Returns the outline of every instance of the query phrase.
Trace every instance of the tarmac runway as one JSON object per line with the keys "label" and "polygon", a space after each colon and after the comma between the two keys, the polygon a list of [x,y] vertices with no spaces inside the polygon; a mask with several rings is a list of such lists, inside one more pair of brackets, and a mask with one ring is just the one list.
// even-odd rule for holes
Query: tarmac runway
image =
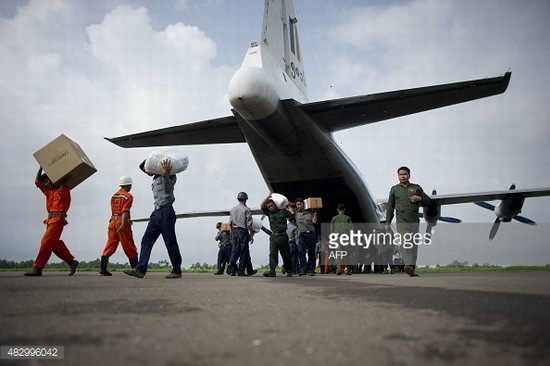
{"label": "tarmac runway", "polygon": [[[0,342],[3,358],[0,365],[242,365],[468,365],[473,364],[550,365],[550,272],[506,273],[426,273],[414,279],[403,274],[387,275],[363,274],[348,276],[327,275],[266,278],[259,274],[249,277],[215,276],[211,274],[184,274],[182,279],[164,279],[165,273],[150,273],[142,280],[116,271],[112,277],[101,277],[96,273],[78,272],[70,278],[66,272],[46,272],[39,278],[24,277],[21,272],[1,272],[0,277]],[[55,346],[63,346],[64,360],[24,360],[3,356],[10,346]]]}

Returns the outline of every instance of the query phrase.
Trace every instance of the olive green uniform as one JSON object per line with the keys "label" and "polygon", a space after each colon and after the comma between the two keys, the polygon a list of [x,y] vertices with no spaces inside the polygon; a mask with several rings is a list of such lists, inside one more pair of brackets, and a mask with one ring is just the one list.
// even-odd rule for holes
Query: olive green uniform
{"label": "olive green uniform", "polygon": [[[338,214],[331,219],[330,232],[333,233],[350,235],[354,228],[352,221],[350,217],[344,214]],[[345,249],[350,252],[354,250],[354,253],[349,253],[351,261],[350,260],[346,261],[346,260],[342,261],[342,258],[336,255],[334,264],[337,266],[344,265],[354,265],[353,261],[357,262],[357,257],[356,248],[350,248]],[[339,250],[343,250],[340,247]],[[340,269],[338,267],[338,272]]]}
{"label": "olive green uniform", "polygon": [[285,270],[292,272],[293,264],[292,266],[291,258],[288,235],[287,234],[287,218],[293,215],[285,209],[280,209],[274,212],[269,211],[267,208],[262,208],[262,212],[269,217],[270,224],[270,228],[272,232],[269,243],[269,262],[270,272],[274,274],[278,263],[278,254],[281,253]]}
{"label": "olive green uniform", "polygon": [[[410,183],[406,186],[398,184],[391,188],[386,213],[386,223],[390,224],[394,216],[395,210],[397,232],[403,237],[406,233],[417,234],[419,231],[419,217],[418,215],[420,206],[427,206],[430,202],[430,198],[426,195],[421,187],[418,184]],[[399,252],[403,260],[405,265],[415,266],[417,258],[418,246],[413,244],[412,248],[408,249],[403,247],[403,244],[399,248]],[[422,198],[420,202],[411,202],[410,197],[416,195]]]}

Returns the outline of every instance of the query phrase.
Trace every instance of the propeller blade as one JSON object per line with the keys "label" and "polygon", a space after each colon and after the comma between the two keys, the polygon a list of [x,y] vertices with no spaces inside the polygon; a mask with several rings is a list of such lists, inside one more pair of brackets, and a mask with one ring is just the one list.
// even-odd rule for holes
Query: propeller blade
{"label": "propeller blade", "polygon": [[462,220],[457,218],[451,217],[440,217],[439,220],[444,222],[451,223],[461,223],[462,221]]}
{"label": "propeller blade", "polygon": [[489,240],[492,240],[495,236],[499,228],[500,224],[500,220],[501,219],[497,218],[494,223],[491,229],[489,236]]}
{"label": "propeller blade", "polygon": [[522,216],[517,215],[512,218],[514,219],[525,224],[532,225],[537,225],[536,222],[535,222],[532,220]]}
{"label": "propeller blade", "polygon": [[486,202],[482,201],[478,201],[473,203],[483,208],[485,208],[489,210],[494,211],[495,207],[495,206]]}

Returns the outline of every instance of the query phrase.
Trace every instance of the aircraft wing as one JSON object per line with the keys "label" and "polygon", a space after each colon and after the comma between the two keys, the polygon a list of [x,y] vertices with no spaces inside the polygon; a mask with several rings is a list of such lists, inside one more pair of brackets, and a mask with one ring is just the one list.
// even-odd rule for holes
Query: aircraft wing
{"label": "aircraft wing", "polygon": [[461,194],[439,195],[430,196],[431,204],[436,206],[445,205],[467,203],[482,201],[503,200],[518,197],[528,198],[531,197],[550,196],[550,187],[545,188],[527,189],[508,190]]}
{"label": "aircraft wing", "polygon": [[309,103],[298,105],[301,109],[315,118],[322,127],[331,132],[376,122],[438,108],[474,100],[502,93],[507,89],[512,72],[507,72],[504,76],[446,84],[374,94]]}
{"label": "aircraft wing", "polygon": [[[546,188],[526,189],[507,190],[485,192],[467,193],[461,194],[439,195],[440,194],[430,196],[432,206],[441,206],[445,205],[469,203],[484,201],[503,200],[515,197],[521,197],[526,198],[533,197],[550,196],[550,187]],[[385,209],[387,205],[387,200],[382,200],[378,200],[378,204]]]}
{"label": "aircraft wing", "polygon": [[139,133],[118,137],[105,139],[124,148],[158,146],[185,145],[228,143],[241,143],[246,141],[234,116],[230,116],[220,118],[207,120],[183,125],[160,129]]}
{"label": "aircraft wing", "polygon": [[[230,210],[214,210],[212,211],[196,211],[179,214],[175,214],[177,219],[187,218],[206,217],[221,217],[230,215]],[[252,209],[252,215],[263,215],[262,209]],[[149,218],[140,218],[136,219],[132,219],[132,222],[145,222],[149,221]]]}

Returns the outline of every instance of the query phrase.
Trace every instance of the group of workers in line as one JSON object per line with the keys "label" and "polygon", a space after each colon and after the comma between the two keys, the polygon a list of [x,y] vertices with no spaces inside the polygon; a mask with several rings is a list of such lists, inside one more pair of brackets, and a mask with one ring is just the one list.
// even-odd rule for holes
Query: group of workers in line
{"label": "group of workers in line", "polygon": [[[335,272],[336,275],[369,272],[374,261],[374,273],[393,273],[395,267],[413,277],[417,277],[416,266],[418,246],[400,246],[398,252],[400,258],[399,263],[394,263],[393,258],[395,246],[389,245],[373,246],[367,256],[356,256],[354,262],[348,260],[347,264],[340,258],[328,258],[326,246],[316,233],[317,215],[316,210],[305,210],[304,199],[298,198],[284,209],[278,207],[269,194],[259,206],[265,216],[269,218],[271,233],[269,241],[269,270],[262,274],[267,277],[275,277],[280,253],[283,261],[282,273],[290,277],[294,274],[314,276],[318,257],[321,273]],[[218,234],[215,239],[219,241],[218,268],[216,275],[223,274],[227,263],[227,274],[242,276],[252,275],[256,273],[252,268],[248,243],[253,241],[252,214],[246,203],[248,196],[244,191],[238,194],[239,205],[231,210],[229,228],[223,231],[221,222],[217,223]],[[410,168],[403,166],[397,170],[399,183],[391,188],[387,206],[386,219],[383,230],[387,232],[391,231],[390,225],[396,211],[397,233],[403,237],[407,234],[414,234],[419,232],[419,209],[421,205],[426,206],[430,204],[430,199],[419,185],[410,182]],[[338,214],[331,219],[330,233],[350,233],[353,229],[352,219],[345,214],[345,204],[338,204],[337,208]]]}
{"label": "group of workers in line", "polygon": [[[173,208],[176,174],[170,174],[172,166],[168,158],[161,162],[162,174],[153,174],[145,170],[145,161],[141,162],[140,169],[152,178],[152,188],[154,200],[154,209],[142,238],[139,256],[132,234],[130,211],[133,202],[131,177],[124,176],[119,179],[119,189],[111,198],[112,215],[109,221],[107,241],[101,257],[99,275],[112,276],[107,268],[109,257],[114,254],[120,242],[132,268],[123,271],[128,275],[142,279],[146,274],[152,249],[159,236],[163,237],[172,267],[167,279],[181,278],[182,259],[175,231],[176,216]],[[270,194],[260,205],[262,212],[269,218],[271,233],[269,241],[269,270],[264,273],[264,277],[275,277],[280,253],[283,260],[282,273],[289,277],[293,274],[315,276],[317,254],[320,252],[315,227],[318,221],[316,210],[305,210],[304,200],[300,198],[286,208],[278,208]],[[70,189],[62,183],[55,185],[40,167],[34,183],[45,195],[48,218],[44,221],[46,228],[32,271],[25,273],[26,276],[40,276],[52,253],[66,262],[70,269],[69,275],[74,275],[79,264],[61,238],[71,200]],[[223,274],[227,263],[227,273],[233,276],[250,276],[258,273],[252,266],[249,244],[255,239],[251,209],[246,204],[248,197],[245,191],[237,194],[238,204],[230,210],[229,231],[223,230],[221,223],[217,223],[219,247],[217,274]],[[417,233],[419,228],[418,210],[420,205],[429,205],[429,199],[420,186],[409,182],[410,170],[406,167],[399,167],[398,172],[399,184],[392,187],[388,201],[385,228],[388,229],[396,211],[398,233],[412,232]],[[415,269],[418,246],[414,246],[409,250],[399,250],[404,263],[404,271],[412,277],[417,276]],[[331,231],[352,228],[351,218],[345,214],[344,204],[338,204],[338,214],[331,220]],[[337,274],[351,274],[355,265],[337,262],[330,264]],[[321,262],[326,272],[329,265]]]}

